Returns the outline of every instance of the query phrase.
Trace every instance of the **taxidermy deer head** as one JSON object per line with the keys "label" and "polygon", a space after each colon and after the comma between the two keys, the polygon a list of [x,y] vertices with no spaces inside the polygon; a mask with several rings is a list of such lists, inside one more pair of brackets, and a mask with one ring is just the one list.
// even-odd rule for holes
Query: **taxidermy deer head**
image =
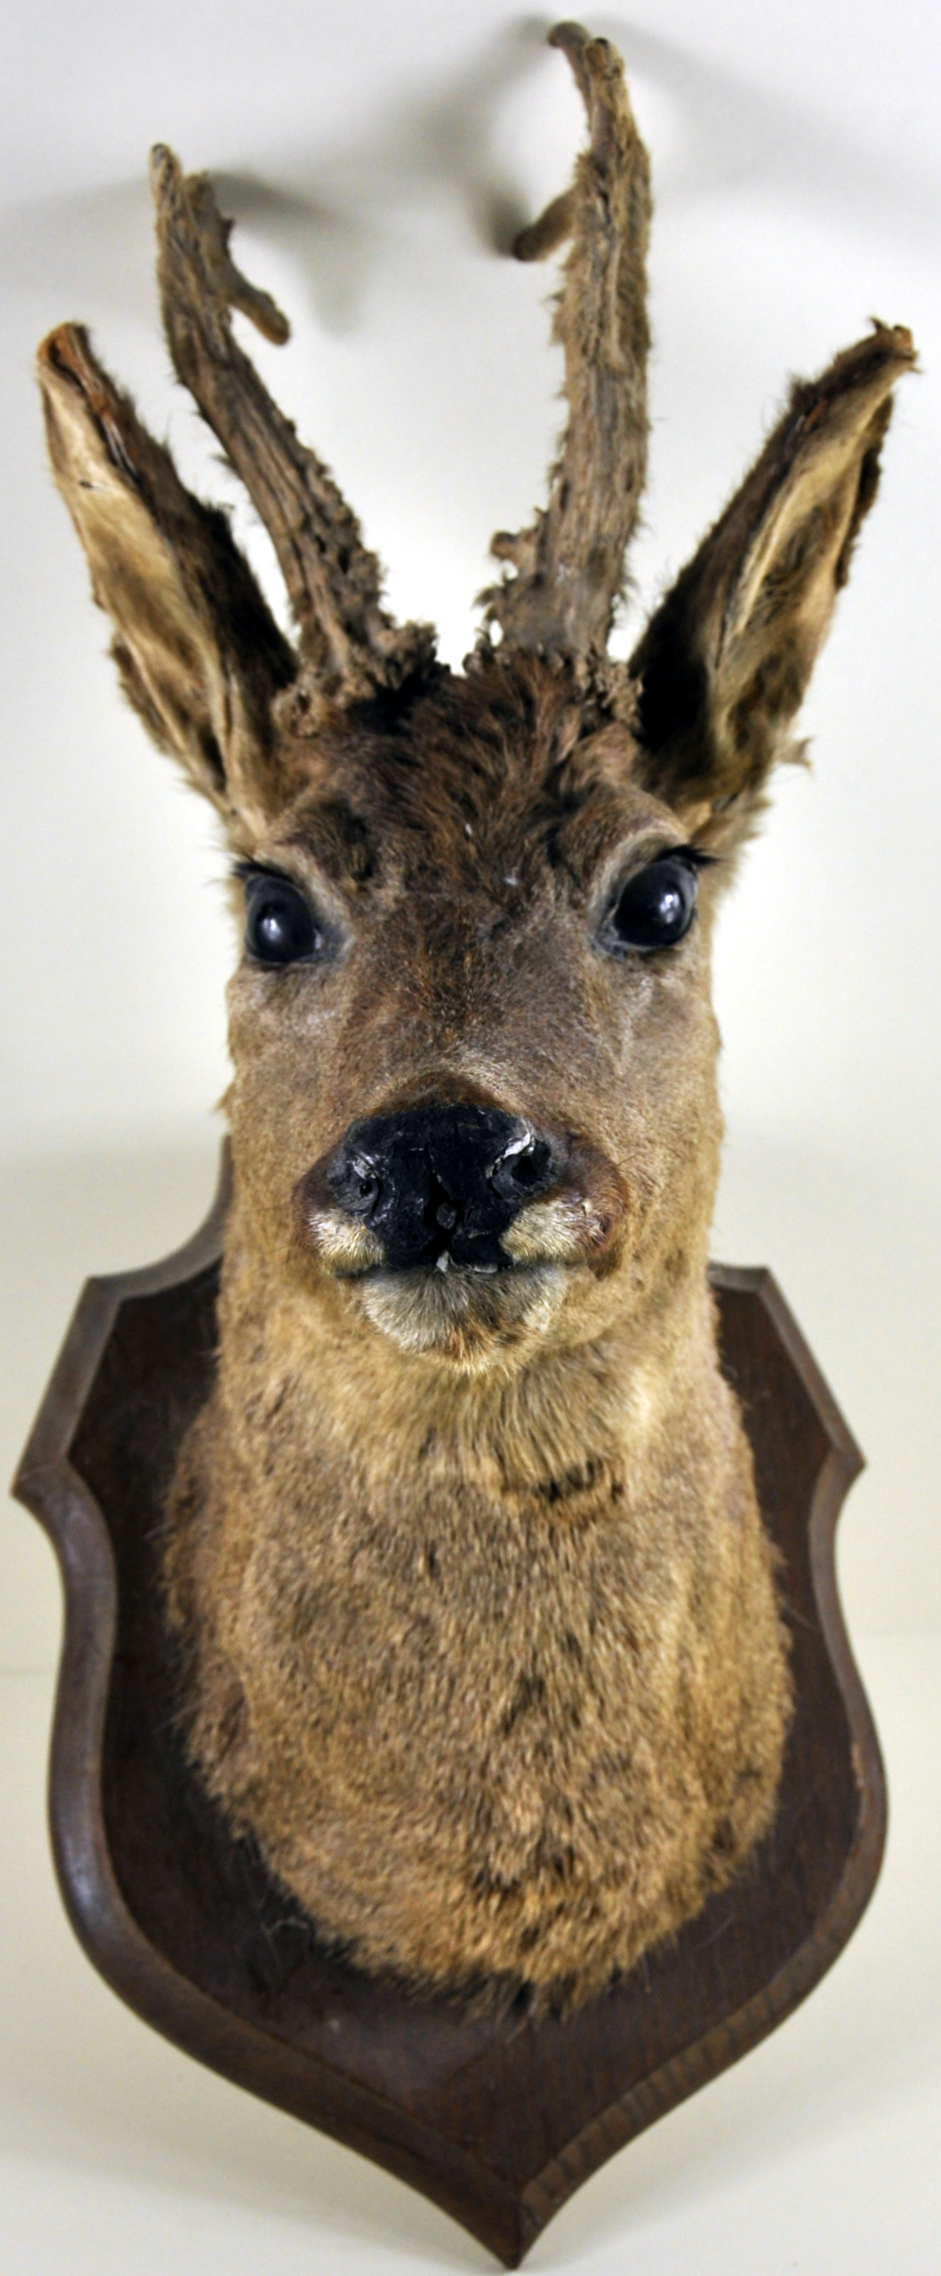
{"label": "taxidermy deer head", "polygon": [[57,330],[39,352],[53,466],[86,552],[129,701],[218,811],[234,853],[246,945],[230,989],[234,1195],[226,1240],[217,1385],[183,1448],[167,1510],[163,1570],[188,1752],[234,1832],[248,1832],[299,1909],[361,1965],[423,1985],[489,1986],[561,2005],[583,1999],[696,1912],[771,1826],[790,1709],[786,1633],[739,1413],[718,1368],[705,1262],[720,1140],[708,952],[714,907],[782,756],[876,482],[894,382],[914,361],[909,333],[880,325],[792,396],[752,471],[653,616],[629,665],[606,654],[645,473],[649,173],[613,48],[566,23],[552,33],[583,93],[590,131],[571,186],[517,242],[522,260],[570,243],[554,328],[564,351],[568,420],[545,507],[522,533],[493,540],[506,572],[483,596],[485,630],[462,675],[439,666],[428,627],[396,624],[382,604],[380,570],[331,476],[278,411],[232,332],[234,310],[280,342],[287,322],[235,267],[210,185],[158,147],[153,164],[164,319],[172,360],[269,530],[292,604],[294,643],[275,624],[221,512],[192,497],[75,326]]}

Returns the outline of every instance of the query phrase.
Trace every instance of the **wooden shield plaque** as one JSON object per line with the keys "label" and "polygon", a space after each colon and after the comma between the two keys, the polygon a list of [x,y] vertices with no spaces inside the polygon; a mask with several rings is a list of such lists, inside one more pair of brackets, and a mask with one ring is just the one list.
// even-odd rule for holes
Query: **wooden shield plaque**
{"label": "wooden shield plaque", "polygon": [[233,1841],[182,1760],[174,1733],[171,1665],[160,1619],[154,1540],[180,1437],[212,1384],[221,1232],[226,1203],[225,1180],[209,1220],[184,1250],[149,1270],[88,1282],[20,1468],[15,1491],[49,1531],[62,1566],[67,1622],[52,1744],[50,1820],[62,1894],[78,1938],[107,1981],[149,2024],[220,2073],[374,2159],[432,2198],[513,2268],[558,2207],[612,2152],[751,2047],[806,1995],[840,1951],[864,1909],[878,1875],[885,1825],[884,1786],[876,1736],[845,1634],[836,1593],[833,1546],[836,1516],[862,1459],[769,1273],[714,1266],[724,1368],[743,1406],[766,1524],[779,1550],[797,1697],[776,1823],[746,1871],[675,1938],[569,2021],[470,2017],[446,1998],[418,1999],[365,1976],[319,1946],[311,1926],[291,1912],[249,1844]]}

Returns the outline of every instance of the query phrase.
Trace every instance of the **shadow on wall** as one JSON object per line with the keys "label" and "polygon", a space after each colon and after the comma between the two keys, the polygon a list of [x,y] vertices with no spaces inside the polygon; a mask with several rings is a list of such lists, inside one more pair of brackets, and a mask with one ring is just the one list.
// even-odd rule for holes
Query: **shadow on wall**
{"label": "shadow on wall", "polygon": [[[503,256],[533,209],[521,139],[539,148],[538,174],[552,161],[544,194],[564,180],[570,152],[561,148],[555,164],[561,102],[574,138],[580,111],[557,58],[546,57],[546,20],[527,18],[505,26],[456,77],[368,122],[323,161],[288,147],[261,173],[250,168],[213,174],[222,206],[288,254],[303,274],[321,324],[338,332],[356,326],[368,278],[404,206],[450,207],[477,244]],[[808,105],[775,95],[655,34],[607,16],[597,24],[623,51],[642,127],[654,150],[658,205],[666,211],[746,181],[754,192],[812,206],[815,214],[850,217],[855,226],[918,233],[938,214],[934,186],[893,152],[891,168],[874,165],[872,150]],[[0,281],[10,291],[41,285],[151,323],[150,214],[142,154],[141,178],[20,204],[0,218]],[[559,74],[557,86],[547,95],[546,64]],[[206,151],[182,153],[190,164],[212,159]],[[539,115],[524,119],[519,104],[539,105]]]}
{"label": "shadow on wall", "polygon": [[910,1159],[903,1179],[898,1157],[852,1156],[807,1138],[733,1126],[727,1137],[711,1247],[722,1261],[770,1266],[868,1462],[843,1511],[838,1537],[840,1583],[850,1635],[941,1627],[941,1559],[936,1512],[941,1453],[937,1385],[941,1371],[941,1263],[933,1168]]}
{"label": "shadow on wall", "polygon": [[[93,1145],[67,1153],[12,1159],[0,1166],[0,1253],[3,1259],[0,1323],[0,1501],[20,1455],[85,1279],[149,1262],[182,1244],[207,1214],[216,1182],[220,1129],[206,1128],[172,1139]],[[0,1669],[52,1668],[57,1660],[60,1625],[60,1592],[47,1542],[21,1509],[10,1503],[0,1510]]]}

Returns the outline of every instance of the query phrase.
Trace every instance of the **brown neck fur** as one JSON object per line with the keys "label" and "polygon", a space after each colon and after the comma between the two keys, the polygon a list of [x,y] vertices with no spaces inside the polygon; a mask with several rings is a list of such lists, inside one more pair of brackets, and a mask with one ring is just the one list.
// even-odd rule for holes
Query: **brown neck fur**
{"label": "brown neck fur", "polygon": [[492,1996],[527,1983],[537,2003],[581,2001],[687,1917],[734,1871],[770,1819],[789,1704],[785,1649],[741,1424],[718,1370],[700,1257],[590,1339],[560,1342],[504,1369],[469,1373],[394,1350],[328,1311],[318,1325],[303,1294],[285,1294],[240,1235],[238,1207],[227,1248],[219,1389],[183,1456],[172,1503],[166,1560],[171,1615],[190,1652],[189,1739],[207,1782],[237,1827],[250,1827],[289,1894],[365,1966]]}

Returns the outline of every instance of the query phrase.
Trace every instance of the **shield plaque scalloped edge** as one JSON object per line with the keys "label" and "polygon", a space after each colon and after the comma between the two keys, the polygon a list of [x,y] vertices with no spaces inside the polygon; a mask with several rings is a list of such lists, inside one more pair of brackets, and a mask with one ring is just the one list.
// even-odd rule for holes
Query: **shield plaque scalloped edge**
{"label": "shield plaque scalloped edge", "polygon": [[769,1272],[713,1266],[723,1367],[739,1398],[753,1448],[764,1520],[778,1550],[798,1701],[774,1827],[746,1870],[671,1942],[569,2020],[468,2014],[444,1998],[422,2000],[362,1975],[293,1916],[248,1843],[233,1840],[190,1776],[175,1738],[173,1671],[161,1625],[154,1542],[177,1443],[212,1383],[221,1235],[228,1193],[226,1169],[208,1221],[183,1249],[151,1268],[86,1284],[13,1488],[49,1532],[62,1568],[67,1609],[52,1742],[50,1808],[54,1854],[65,1906],[85,1951],[113,1989],[150,2025],[224,2076],[358,2150],[431,2198],[513,2268],[567,2197],[617,2149],[754,2045],[810,1991],[845,1945],[876,1884],[885,1833],[885,1791],[878,1742],[840,1614],[834,1567],[835,1518],[863,1460]]}

